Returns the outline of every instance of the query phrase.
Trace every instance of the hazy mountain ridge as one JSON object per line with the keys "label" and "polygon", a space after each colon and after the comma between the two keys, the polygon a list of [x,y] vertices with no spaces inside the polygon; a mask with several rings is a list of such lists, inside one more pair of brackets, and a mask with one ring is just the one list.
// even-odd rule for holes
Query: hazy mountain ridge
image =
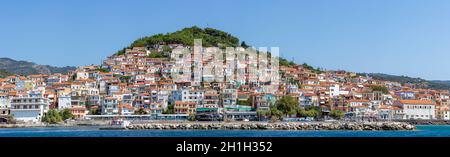
{"label": "hazy mountain ridge", "polygon": [[416,78],[407,76],[400,76],[387,74],[379,73],[359,73],[359,75],[366,76],[366,75],[378,80],[389,81],[398,82],[402,84],[402,85],[407,84],[412,84],[420,88],[426,88],[440,90],[450,90],[450,81],[442,80],[428,80],[420,78]]}
{"label": "hazy mountain ridge", "polygon": [[76,67],[70,66],[62,67],[58,67],[47,65],[40,65],[32,62],[24,61],[19,61],[9,58],[0,58],[0,69],[13,74],[25,75],[38,74],[43,74],[62,73],[66,73],[72,70],[76,70]]}

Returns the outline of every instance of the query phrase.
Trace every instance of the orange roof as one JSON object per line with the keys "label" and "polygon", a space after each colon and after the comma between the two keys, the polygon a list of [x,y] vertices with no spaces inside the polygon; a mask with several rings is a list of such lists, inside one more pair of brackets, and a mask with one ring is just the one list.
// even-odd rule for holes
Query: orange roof
{"label": "orange roof", "polygon": [[450,108],[447,106],[443,106],[445,107],[441,107],[440,110],[443,111],[450,111]]}
{"label": "orange roof", "polygon": [[313,96],[317,96],[317,94],[313,93],[305,93],[304,96],[310,96],[308,97]]}
{"label": "orange roof", "polygon": [[432,101],[426,100],[400,100],[398,101],[402,104],[418,105],[434,105],[436,104]]}
{"label": "orange roof", "polygon": [[130,110],[135,109],[131,106],[133,105],[127,104],[123,104],[125,105],[119,105],[119,107],[124,108],[126,108]]}
{"label": "orange roof", "polygon": [[179,101],[175,101],[176,106],[178,104],[182,105],[180,104],[196,104],[196,102],[187,102]]}
{"label": "orange roof", "polygon": [[87,107],[81,106],[72,106],[71,110],[85,110],[86,108]]}
{"label": "orange roof", "polygon": [[353,100],[347,100],[350,102],[371,102],[368,100],[364,100],[366,99],[361,100],[355,99],[351,99]]}
{"label": "orange roof", "polygon": [[109,100],[117,100],[117,98],[111,97],[107,97],[104,99]]}
{"label": "orange roof", "polygon": [[381,105],[380,104],[379,109],[391,109],[393,107],[385,105]]}

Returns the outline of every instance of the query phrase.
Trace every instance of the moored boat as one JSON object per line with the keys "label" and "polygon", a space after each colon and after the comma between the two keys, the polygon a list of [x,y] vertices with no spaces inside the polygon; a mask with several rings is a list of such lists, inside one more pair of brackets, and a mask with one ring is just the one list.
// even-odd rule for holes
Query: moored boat
{"label": "moored boat", "polygon": [[98,128],[101,130],[116,130],[127,129],[127,128],[130,124],[130,122],[126,120],[120,119],[116,119],[118,120],[113,120],[111,121],[109,126]]}

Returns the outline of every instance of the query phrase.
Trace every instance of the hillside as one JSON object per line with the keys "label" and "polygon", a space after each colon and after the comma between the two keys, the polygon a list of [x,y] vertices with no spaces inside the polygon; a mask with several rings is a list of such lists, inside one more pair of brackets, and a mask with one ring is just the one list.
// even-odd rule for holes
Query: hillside
{"label": "hillside", "polygon": [[[124,54],[126,48],[139,47],[150,47],[156,44],[180,44],[192,46],[195,39],[202,39],[203,46],[208,47],[214,46],[221,47],[236,47],[240,46],[246,48],[251,46],[247,44],[243,40],[240,44],[240,39],[224,31],[219,30],[212,28],[205,28],[203,29],[196,26],[192,26],[194,27],[185,28],[181,30],[171,33],[162,34],[158,34],[146,37],[141,38],[136,40],[129,46],[117,52],[117,54],[120,55]],[[296,64],[283,58],[280,58],[280,65],[285,66],[292,66]],[[159,54],[152,53],[150,57],[155,58],[164,57],[163,55]]]}
{"label": "hillside", "polygon": [[392,75],[377,73],[361,73],[358,75],[363,75],[363,76],[367,75],[373,78],[378,80],[389,81],[398,82],[402,84],[413,84],[420,88],[426,88],[440,90],[450,90],[450,81],[435,81],[427,80],[420,78],[416,78],[405,76],[400,76]]}
{"label": "hillside", "polygon": [[35,63],[26,61],[17,61],[13,59],[7,58],[0,58],[0,70],[2,70],[9,73],[22,75],[39,74],[63,73],[67,73],[69,71],[74,70],[77,68],[75,67],[69,67],[71,66],[63,67],[57,67],[46,65],[39,65]]}
{"label": "hillside", "polygon": [[[141,38],[135,41],[127,48],[134,47],[140,47],[147,46],[151,47],[152,45],[159,44],[180,44],[192,46],[194,43],[194,39],[202,39],[203,46],[208,47],[214,46],[221,47],[235,47],[240,46],[238,38],[233,36],[230,34],[223,31],[211,28],[205,28],[203,29],[196,26],[192,26],[194,27],[185,28],[181,30],[171,33],[162,34],[158,34]],[[124,53],[124,49],[118,52],[119,55]],[[242,46],[246,46],[244,41]]]}
{"label": "hillside", "polygon": [[[205,28],[203,29],[196,26],[192,26],[194,27],[185,28],[175,32],[163,34],[158,34],[141,38],[134,41],[129,46],[119,51],[116,55],[121,55],[125,53],[126,48],[139,47],[145,47],[152,48],[156,45],[181,44],[191,46],[193,45],[194,39],[202,39],[203,46],[208,47],[213,46],[222,47],[236,47],[241,46],[246,48],[250,46],[243,42],[240,43],[240,39],[226,32],[219,30],[211,28]],[[379,80],[390,81],[398,82],[402,84],[412,84],[419,88],[426,88],[442,90],[450,90],[450,81],[431,81],[419,78],[414,78],[406,76],[399,76],[377,73],[361,73],[358,75],[370,76],[375,79]],[[298,64],[296,63],[280,57],[280,65],[292,67]],[[313,67],[305,63],[302,66],[316,73],[321,73],[325,72],[322,69]],[[148,56],[151,58],[157,58],[166,57],[168,56],[158,53],[152,53]]]}
{"label": "hillside", "polygon": [[2,78],[12,75],[12,73],[10,73],[4,70],[0,70],[0,78]]}

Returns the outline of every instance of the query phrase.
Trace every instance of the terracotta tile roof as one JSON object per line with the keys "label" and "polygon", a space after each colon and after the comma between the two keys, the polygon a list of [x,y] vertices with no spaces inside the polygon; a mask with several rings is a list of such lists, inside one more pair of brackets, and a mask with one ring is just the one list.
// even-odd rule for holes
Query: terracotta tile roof
{"label": "terracotta tile roof", "polygon": [[403,104],[419,105],[434,105],[436,104],[432,101],[426,100],[399,100],[400,103]]}
{"label": "terracotta tile roof", "polygon": [[361,99],[362,100],[355,99],[351,99],[353,100],[348,100],[348,102],[371,102],[369,100]]}

